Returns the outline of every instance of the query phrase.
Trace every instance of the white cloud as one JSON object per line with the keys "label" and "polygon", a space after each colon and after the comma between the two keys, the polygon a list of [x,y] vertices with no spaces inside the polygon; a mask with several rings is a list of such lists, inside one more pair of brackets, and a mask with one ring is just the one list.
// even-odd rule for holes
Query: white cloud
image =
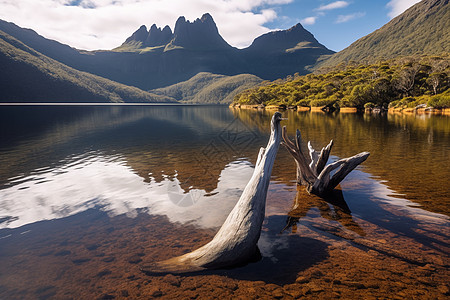
{"label": "white cloud", "polygon": [[0,18],[26,28],[31,28],[47,38],[54,39],[77,48],[89,50],[100,49],[110,49],[118,46],[129,36],[143,24],[149,27],[154,23],[160,27],[168,25],[173,29],[178,16],[185,16],[187,20],[193,21],[207,12],[213,16],[220,33],[229,44],[238,47],[244,47],[250,45],[254,38],[269,31],[265,24],[274,20],[278,17],[274,6],[284,5],[293,2],[292,0],[139,0],[1,0]]}
{"label": "white cloud", "polygon": [[392,1],[388,2],[387,6],[390,10],[388,14],[389,18],[394,18],[402,13],[407,9],[417,3],[421,1],[422,0],[390,0]]}
{"label": "white cloud", "polygon": [[314,16],[312,17],[308,17],[301,20],[300,23],[304,25],[311,25],[315,24],[315,23],[317,19],[318,18]]}
{"label": "white cloud", "polygon": [[359,12],[355,13],[346,15],[339,15],[336,21],[336,23],[344,23],[354,19],[360,18],[366,15],[366,13],[364,12]]}
{"label": "white cloud", "polygon": [[345,1],[336,1],[326,5],[321,5],[317,10],[321,11],[337,9],[339,8],[343,8],[349,5],[349,2]]}

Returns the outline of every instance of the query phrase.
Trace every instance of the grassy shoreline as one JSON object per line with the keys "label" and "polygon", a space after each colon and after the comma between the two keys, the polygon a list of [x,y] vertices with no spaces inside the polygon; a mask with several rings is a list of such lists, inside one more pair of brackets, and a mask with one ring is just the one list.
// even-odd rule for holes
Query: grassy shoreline
{"label": "grassy shoreline", "polygon": [[[341,113],[361,113],[376,114],[384,112],[391,113],[421,114],[450,115],[450,108],[436,108],[430,107],[422,108],[396,107],[382,110],[372,109],[360,109],[356,107],[343,107],[334,111]],[[243,104],[233,103],[228,106],[232,109],[255,110],[268,110],[273,111],[277,110],[281,111],[288,110],[293,110],[299,112],[320,112],[324,113],[328,112],[325,106],[316,107],[294,106],[287,107],[283,105],[270,105],[266,106],[262,105],[249,105]]]}

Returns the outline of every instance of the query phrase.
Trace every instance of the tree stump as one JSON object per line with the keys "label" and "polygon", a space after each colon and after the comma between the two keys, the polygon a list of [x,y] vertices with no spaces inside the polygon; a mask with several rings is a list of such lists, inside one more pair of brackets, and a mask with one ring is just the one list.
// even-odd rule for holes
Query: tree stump
{"label": "tree stump", "polygon": [[265,214],[266,197],[273,165],[281,140],[281,113],[277,112],[272,116],[271,127],[271,134],[266,148],[261,148],[258,157],[253,174],[236,205],[230,213],[224,223],[215,236],[210,242],[194,251],[180,256],[163,261],[141,265],[141,271],[147,274],[184,273],[235,266],[247,262],[254,256],[259,254],[257,243],[259,239]]}
{"label": "tree stump", "polygon": [[[333,191],[336,186],[355,168],[360,164],[365,161],[370,154],[369,152],[363,152],[348,158],[341,159],[326,166],[333,144],[333,140],[319,152],[314,149],[309,141],[308,146],[310,157],[310,162],[304,155],[301,148],[301,135],[299,130],[297,129],[295,141],[293,142],[288,138],[285,125],[282,130],[283,145],[293,157],[296,163],[297,169],[297,184],[306,186],[306,190],[310,193],[315,194],[319,196],[323,196]],[[331,172],[338,169],[331,177]]]}

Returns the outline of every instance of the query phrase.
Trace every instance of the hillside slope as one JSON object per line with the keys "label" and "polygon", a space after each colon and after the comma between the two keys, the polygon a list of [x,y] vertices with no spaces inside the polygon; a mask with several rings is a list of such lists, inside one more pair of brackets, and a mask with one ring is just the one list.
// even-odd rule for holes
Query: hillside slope
{"label": "hillside slope", "polygon": [[205,72],[201,72],[190,79],[186,81],[182,82],[163,88],[152,90],[153,93],[173,98],[178,101],[186,103],[209,104],[228,104],[232,102],[235,95],[249,88],[251,88],[261,83],[263,80],[256,76],[248,74],[243,74],[232,76],[218,75]]}
{"label": "hillside slope", "polygon": [[0,102],[176,102],[171,98],[153,94],[87,73],[76,70],[52,59],[27,46],[10,35],[0,31],[0,63],[2,67],[0,71]]}
{"label": "hillside slope", "polygon": [[0,21],[0,29],[40,53],[75,69],[97,75],[127,85],[146,90],[169,86],[189,79],[201,72],[232,76],[240,74],[251,74],[270,81],[296,73],[307,74],[315,63],[324,56],[335,53],[322,45],[306,30],[299,24],[289,29],[277,31],[260,36],[251,46],[245,49],[238,49],[229,45],[221,36],[211,15],[205,14],[200,18],[191,22],[182,17],[178,19],[173,31],[166,25],[162,30],[154,25],[148,30],[144,25],[138,29],[120,46],[110,51],[82,51],[42,37],[32,30],[21,28],[9,22]]}
{"label": "hillside slope", "polygon": [[423,0],[410,8],[400,15],[393,19],[381,28],[366,36],[358,40],[345,49],[335,54],[316,67],[331,67],[343,62],[355,61],[357,63],[371,63],[381,58],[388,59],[403,56],[420,54],[431,55],[440,55],[450,52],[450,12],[448,0]]}
{"label": "hillside slope", "polygon": [[327,73],[311,74],[280,80],[247,90],[239,94],[235,98],[234,104],[254,104],[320,107],[327,106],[336,108],[351,107],[363,108],[384,107],[414,108],[424,104],[436,108],[450,107],[450,53],[442,56],[422,56],[400,57],[371,64],[364,64],[356,65],[352,64],[337,66]]}

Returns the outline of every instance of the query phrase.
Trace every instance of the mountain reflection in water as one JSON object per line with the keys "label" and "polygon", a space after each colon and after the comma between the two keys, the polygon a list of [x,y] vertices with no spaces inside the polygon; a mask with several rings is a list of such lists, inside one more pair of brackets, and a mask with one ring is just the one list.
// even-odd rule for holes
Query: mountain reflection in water
{"label": "mountain reflection in water", "polygon": [[372,152],[370,158],[349,175],[331,197],[323,199],[306,193],[303,188],[295,186],[295,168],[291,156],[281,147],[277,157],[267,198],[266,218],[258,245],[262,256],[260,261],[237,268],[187,276],[146,276],[137,269],[140,263],[163,260],[194,250],[210,241],[238,199],[252,172],[259,148],[267,143],[271,112],[231,110],[227,107],[199,106],[70,106],[2,106],[0,110],[0,262],[0,299],[69,298],[91,299],[159,297],[251,297],[257,294],[262,297],[347,298],[445,298],[449,293],[449,169],[446,163],[450,153],[450,118],[438,116],[323,114],[286,112],[288,133],[300,128],[303,138],[318,148],[335,139],[332,160],[364,151]]}
{"label": "mountain reflection in water", "polygon": [[0,207],[2,216],[5,220],[0,228],[13,228],[40,221],[67,217],[92,208],[99,208],[112,216],[123,214],[131,217],[136,216],[138,209],[145,209],[149,214],[166,215],[171,222],[194,223],[202,227],[214,228],[220,226],[235,204],[253,171],[252,166],[246,161],[236,161],[229,164],[223,169],[219,177],[217,188],[210,193],[199,189],[190,189],[187,194],[181,187],[176,174],[172,179],[165,175],[163,180],[156,182],[151,176],[148,184],[128,166],[125,161],[119,157],[105,157],[96,152],[87,154],[82,157],[74,157],[65,164],[49,170],[39,170],[25,177],[17,177],[10,180],[10,187],[0,190]]}

